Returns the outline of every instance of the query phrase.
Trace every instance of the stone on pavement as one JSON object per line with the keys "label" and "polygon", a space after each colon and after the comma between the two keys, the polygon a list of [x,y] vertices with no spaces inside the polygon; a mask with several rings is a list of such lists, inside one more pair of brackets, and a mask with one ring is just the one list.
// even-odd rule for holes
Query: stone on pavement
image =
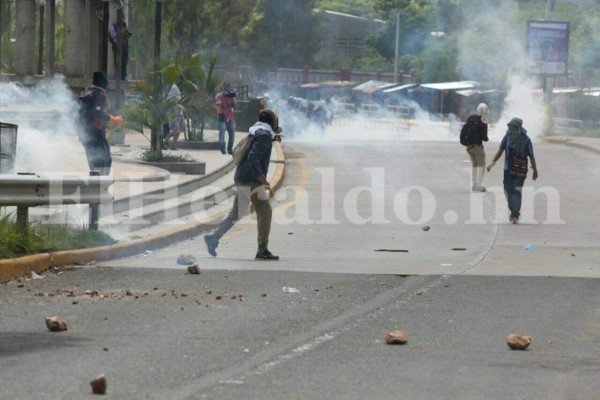
{"label": "stone on pavement", "polygon": [[106,378],[104,374],[102,374],[94,378],[90,383],[90,384],[92,388],[92,392],[95,394],[105,394],[107,389],[107,382]]}
{"label": "stone on pavement", "polygon": [[200,274],[200,270],[197,264],[194,264],[187,267],[187,270],[189,274]]}
{"label": "stone on pavement", "polygon": [[61,316],[54,316],[52,317],[47,317],[45,320],[47,328],[51,331],[54,332],[66,331],[67,329],[67,324],[65,319]]}
{"label": "stone on pavement", "polygon": [[408,342],[408,338],[405,332],[401,330],[395,330],[390,332],[384,337],[384,338],[387,344],[405,344]]}
{"label": "stone on pavement", "polygon": [[522,336],[514,334],[510,334],[507,338],[507,345],[513,350],[525,350],[530,345],[531,341],[531,336]]}

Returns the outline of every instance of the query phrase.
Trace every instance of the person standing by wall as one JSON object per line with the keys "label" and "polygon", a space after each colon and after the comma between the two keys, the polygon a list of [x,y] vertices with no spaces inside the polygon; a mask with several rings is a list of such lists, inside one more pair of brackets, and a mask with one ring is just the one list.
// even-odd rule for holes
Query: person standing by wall
{"label": "person standing by wall", "polygon": [[266,109],[260,112],[259,121],[250,128],[251,141],[244,161],[237,167],[234,178],[236,189],[233,207],[226,218],[218,224],[213,234],[204,235],[204,240],[209,254],[214,257],[221,238],[250,208],[250,203],[255,207],[257,218],[257,236],[258,248],[255,258],[257,260],[279,260],[278,256],[274,255],[269,251],[268,246],[272,215],[272,210],[267,193],[270,188],[269,183],[266,178],[269,166],[273,142],[281,140],[281,129],[279,125],[278,117],[274,110]]}
{"label": "person standing by wall", "polygon": [[514,224],[518,224],[520,213],[522,198],[522,188],[528,172],[528,157],[531,162],[531,167],[533,170],[532,180],[537,180],[538,176],[538,172],[531,139],[527,136],[527,132],[523,127],[523,121],[519,118],[512,118],[507,125],[508,129],[501,142],[500,147],[487,168],[488,173],[504,152],[505,156],[504,169],[504,190],[510,212],[510,222]]}
{"label": "person standing by wall", "polygon": [[[128,41],[132,34],[128,29],[127,25],[124,20],[121,29],[122,34],[121,53],[121,80],[127,80],[127,70],[129,55]],[[110,40],[113,52],[115,71],[117,68],[117,52],[118,43],[117,24],[113,23],[110,27],[109,32],[109,40]]]}
{"label": "person standing by wall", "polygon": [[461,131],[461,143],[466,146],[466,150],[471,160],[472,166],[472,191],[481,192],[485,192],[486,188],[483,185],[483,180],[485,168],[485,152],[483,142],[488,142],[488,119],[489,107],[484,103],[480,103],[477,107],[476,114],[470,115],[467,120]]}
{"label": "person standing by wall", "polygon": [[121,116],[113,116],[108,113],[110,105],[106,93],[106,89],[108,85],[108,81],[102,72],[94,72],[92,85],[82,92],[79,97],[84,111],[84,116],[83,120],[84,128],[80,138],[85,150],[90,171],[95,171],[102,175],[109,175],[112,164],[112,158],[110,152],[110,146],[106,137],[106,124],[122,125],[124,121]]}
{"label": "person standing by wall", "polygon": [[[233,154],[233,145],[235,137],[235,119],[233,110],[237,107],[236,93],[228,82],[223,82],[223,90],[215,96],[215,102],[217,106],[218,118],[219,142],[219,147],[222,154]],[[228,131],[228,141],[226,147],[225,138],[225,131]]]}

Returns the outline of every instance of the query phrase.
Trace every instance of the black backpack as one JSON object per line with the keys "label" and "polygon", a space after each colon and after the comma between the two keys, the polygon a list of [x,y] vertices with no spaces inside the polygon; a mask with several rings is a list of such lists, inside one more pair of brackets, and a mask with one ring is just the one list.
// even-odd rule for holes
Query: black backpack
{"label": "black backpack", "polygon": [[93,87],[89,87],[79,93],[78,97],[78,101],[80,106],[79,113],[79,119],[81,123],[85,126],[91,125],[94,111],[93,107],[96,96],[95,91]]}
{"label": "black backpack", "polygon": [[479,128],[479,117],[475,115],[471,115],[463,126],[461,130],[460,137],[460,143],[464,146],[468,146],[481,143],[481,140]]}

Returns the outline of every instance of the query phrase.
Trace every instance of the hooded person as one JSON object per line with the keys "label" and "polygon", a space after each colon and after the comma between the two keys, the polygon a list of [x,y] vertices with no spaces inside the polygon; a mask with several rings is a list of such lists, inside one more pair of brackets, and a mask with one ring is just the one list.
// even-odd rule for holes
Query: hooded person
{"label": "hooded person", "polygon": [[268,248],[272,214],[272,210],[267,192],[270,191],[270,184],[267,179],[267,175],[274,141],[281,141],[281,129],[276,111],[269,109],[265,109],[260,112],[258,121],[249,129],[250,143],[243,161],[237,166],[234,177],[236,188],[233,207],[227,216],[217,226],[213,233],[203,236],[209,254],[213,257],[217,255],[216,250],[223,235],[242,217],[248,212],[251,203],[254,206],[257,218],[257,237],[258,247],[255,260],[278,260],[279,257],[271,253]]}
{"label": "hooded person", "polygon": [[519,221],[522,198],[522,188],[528,172],[528,158],[531,162],[531,167],[533,170],[532,180],[537,180],[538,176],[537,166],[531,139],[527,136],[527,130],[523,127],[523,123],[522,119],[516,117],[511,119],[507,126],[508,128],[501,142],[500,147],[487,167],[488,172],[492,169],[496,162],[504,152],[505,156],[504,169],[504,179],[503,181],[505,194],[510,212],[509,221],[516,225]]}
{"label": "hooded person", "polygon": [[481,192],[487,191],[483,184],[483,180],[485,168],[485,152],[483,142],[488,142],[488,119],[489,107],[484,103],[480,103],[477,107],[476,114],[469,116],[465,125],[472,124],[473,135],[469,135],[469,141],[466,147],[466,150],[472,162],[472,191]]}
{"label": "hooded person", "polygon": [[106,127],[107,123],[118,125],[124,124],[121,116],[112,116],[108,111],[110,106],[106,91],[108,85],[108,81],[105,75],[101,72],[93,72],[93,78],[92,85],[84,90],[79,97],[85,112],[82,123],[84,125],[80,140],[84,147],[90,171],[94,171],[102,175],[109,175],[112,164],[112,158],[110,152],[110,146],[106,137]]}

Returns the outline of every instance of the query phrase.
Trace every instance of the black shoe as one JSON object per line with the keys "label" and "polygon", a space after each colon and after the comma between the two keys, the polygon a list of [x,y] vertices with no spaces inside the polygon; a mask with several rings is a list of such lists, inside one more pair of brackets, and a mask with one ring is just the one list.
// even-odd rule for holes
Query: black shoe
{"label": "black shoe", "polygon": [[255,259],[258,260],[279,260],[279,256],[273,255],[269,250],[265,249],[266,250],[259,250],[256,255]]}
{"label": "black shoe", "polygon": [[217,248],[219,243],[217,239],[215,239],[213,235],[205,235],[204,237],[204,241],[206,245],[208,253],[212,256],[215,257],[217,256],[216,249]]}

